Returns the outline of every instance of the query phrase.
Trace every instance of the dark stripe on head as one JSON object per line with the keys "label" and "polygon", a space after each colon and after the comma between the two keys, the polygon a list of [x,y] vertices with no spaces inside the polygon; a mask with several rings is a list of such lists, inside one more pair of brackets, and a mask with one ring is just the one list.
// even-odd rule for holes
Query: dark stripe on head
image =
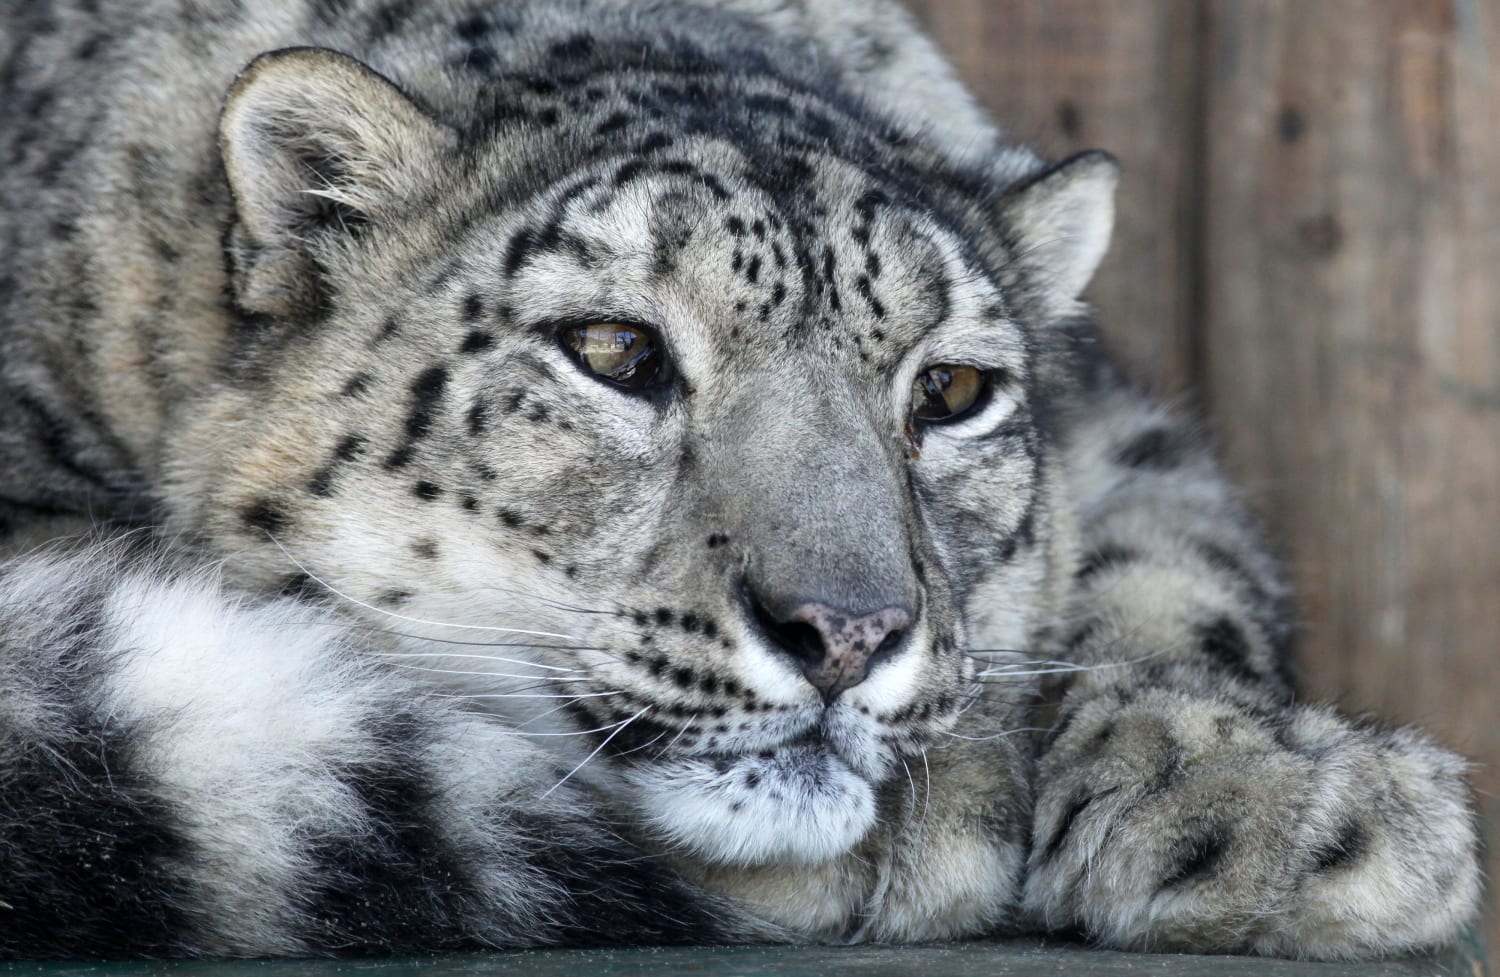
{"label": "dark stripe on head", "polygon": [[868,275],[862,274],[856,278],[855,286],[857,291],[869,306],[872,312],[877,318],[882,319],[886,318],[886,308],[875,295]]}
{"label": "dark stripe on head", "polygon": [[413,402],[405,423],[407,438],[415,443],[430,432],[434,414],[440,405],[448,379],[448,373],[445,367],[439,365],[428,368],[412,383]]}
{"label": "dark stripe on head", "polygon": [[483,330],[473,330],[467,334],[460,348],[460,352],[464,354],[471,354],[485,351],[491,349],[494,344],[493,334]]}
{"label": "dark stripe on head", "polygon": [[503,265],[505,273],[508,277],[513,275],[530,259],[532,252],[538,245],[538,236],[535,231],[530,228],[523,228],[514,233],[508,245]]}
{"label": "dark stripe on head", "polygon": [[308,489],[313,495],[326,496],[332,493],[334,478],[339,467],[357,458],[365,451],[366,439],[358,435],[345,435],[336,446],[333,455],[324,467],[315,472],[309,483]]}

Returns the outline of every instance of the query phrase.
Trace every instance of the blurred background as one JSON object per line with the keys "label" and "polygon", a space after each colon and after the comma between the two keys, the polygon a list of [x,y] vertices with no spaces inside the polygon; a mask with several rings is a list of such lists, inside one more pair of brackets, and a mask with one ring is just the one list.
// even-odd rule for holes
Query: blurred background
{"label": "blurred background", "polygon": [[[1300,596],[1302,692],[1355,712],[1422,725],[1476,761],[1473,781],[1488,817],[1491,879],[1500,869],[1500,601],[1500,0],[912,0],[919,15],[1002,126],[1054,156],[1093,146],[1112,150],[1124,164],[1115,243],[1089,295],[1116,353],[1141,382],[1207,418],[1235,481],[1245,489],[1289,566]],[[1500,947],[1500,929],[1490,915],[1490,947]]]}

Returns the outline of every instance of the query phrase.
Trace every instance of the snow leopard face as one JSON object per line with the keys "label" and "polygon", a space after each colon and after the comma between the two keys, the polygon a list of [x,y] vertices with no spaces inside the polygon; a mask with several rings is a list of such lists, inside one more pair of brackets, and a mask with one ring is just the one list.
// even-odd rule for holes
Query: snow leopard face
{"label": "snow leopard face", "polygon": [[[175,460],[183,523],[212,536],[251,583],[322,592],[360,618],[391,659],[559,748],[561,768],[605,785],[664,841],[711,864],[812,863],[851,849],[875,823],[878,792],[944,737],[977,688],[965,648],[1020,646],[1037,613],[1047,571],[1046,462],[1023,294],[1004,288],[996,271],[1004,242],[977,238],[973,187],[933,177],[856,114],[763,79],[723,79],[678,105],[668,82],[648,71],[587,92],[519,91],[481,132],[447,128],[360,64],[327,52],[297,51],[260,58],[231,93],[220,131],[237,217],[228,239],[240,319],[235,374],[200,407]],[[982,621],[964,613],[982,591],[991,610]]]}

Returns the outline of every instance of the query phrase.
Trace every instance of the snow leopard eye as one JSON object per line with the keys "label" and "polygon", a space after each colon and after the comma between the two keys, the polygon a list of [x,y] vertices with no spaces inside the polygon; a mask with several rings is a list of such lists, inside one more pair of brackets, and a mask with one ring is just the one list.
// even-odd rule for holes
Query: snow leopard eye
{"label": "snow leopard eye", "polygon": [[983,401],[990,385],[990,377],[976,367],[958,364],[937,364],[928,367],[914,380],[912,388],[912,413],[915,420],[928,424],[953,422],[973,412]]}
{"label": "snow leopard eye", "polygon": [[670,362],[662,350],[660,341],[653,332],[642,326],[612,322],[603,322],[566,326],[560,332],[561,343],[583,370],[602,380],[627,389],[642,390],[663,385],[671,379]]}

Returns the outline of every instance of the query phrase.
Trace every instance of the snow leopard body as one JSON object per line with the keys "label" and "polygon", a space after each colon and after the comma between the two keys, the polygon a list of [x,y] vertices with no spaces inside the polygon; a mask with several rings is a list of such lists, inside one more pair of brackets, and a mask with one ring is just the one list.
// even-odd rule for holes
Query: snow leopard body
{"label": "snow leopard body", "polygon": [[[1293,698],[1287,598],[1275,564],[1192,428],[1118,379],[1078,298],[1108,241],[1116,167],[1098,152],[1050,164],[994,129],[905,12],[881,1],[313,0],[27,0],[0,18],[0,877],[0,952],[7,956],[286,955],[552,945],[926,939],[1057,929],[1115,947],[1358,957],[1444,942],[1474,913],[1479,873],[1462,761],[1416,732],[1357,722]],[[601,376],[562,339],[606,322],[649,344],[650,383]],[[929,422],[912,405],[931,369],[955,364],[983,375],[983,394],[952,416]]]}

